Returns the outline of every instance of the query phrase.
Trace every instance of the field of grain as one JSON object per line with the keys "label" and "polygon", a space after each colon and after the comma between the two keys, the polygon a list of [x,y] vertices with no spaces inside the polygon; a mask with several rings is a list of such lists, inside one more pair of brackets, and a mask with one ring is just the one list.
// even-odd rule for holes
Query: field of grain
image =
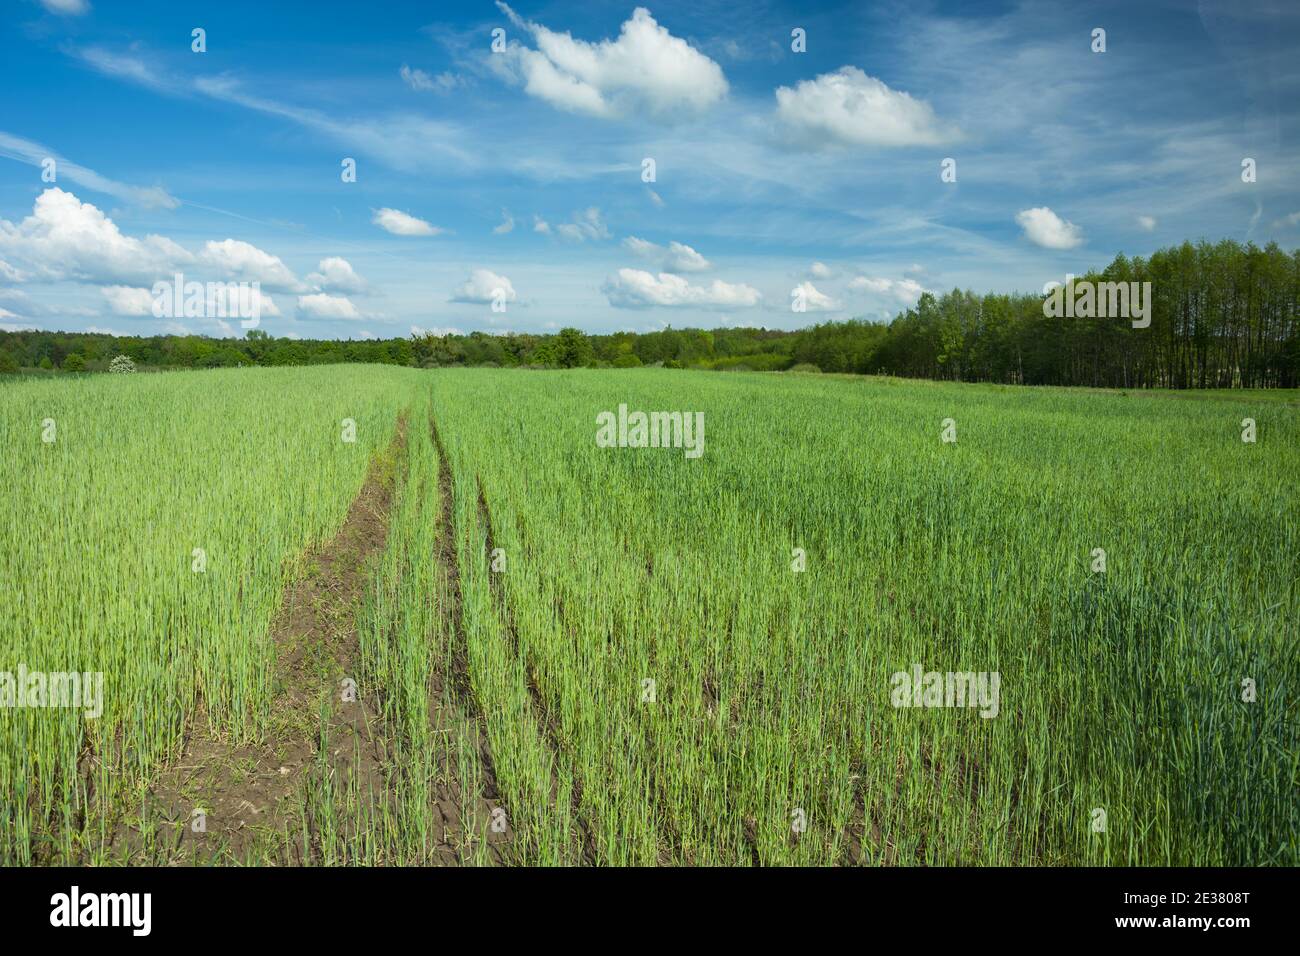
{"label": "field of grain", "polygon": [[[1300,653],[1299,406],[1294,393],[1142,393],[944,384],[881,378],[662,370],[536,372],[352,366],[131,375],[1,383],[0,672],[103,672],[102,714],[71,707],[0,706],[0,862],[76,862],[826,865],[1291,864],[1300,862]],[[701,454],[679,447],[600,447],[597,423],[619,409],[703,415]],[[896,675],[917,671],[997,674],[995,706],[898,706]]]}

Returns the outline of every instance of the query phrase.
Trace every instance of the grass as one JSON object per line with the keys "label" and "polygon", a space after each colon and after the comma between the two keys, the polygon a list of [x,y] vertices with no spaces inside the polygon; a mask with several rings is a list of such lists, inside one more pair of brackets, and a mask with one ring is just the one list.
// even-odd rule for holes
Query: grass
{"label": "grass", "polygon": [[[192,721],[242,740],[266,734],[272,696],[267,625],[307,546],[333,534],[402,410],[411,409],[387,541],[358,614],[364,687],[374,687],[391,751],[382,794],[362,794],[323,764],[302,796],[300,833],[286,835],[311,863],[701,864],[1296,864],[1300,811],[1298,596],[1300,430],[1294,393],[1148,393],[939,384],[883,378],[655,370],[550,372],[326,367],[25,381],[0,386],[0,442],[10,503],[0,511],[0,569],[11,586],[0,603],[1,668],[105,671],[105,716],[86,721],[77,710],[0,709],[0,859],[6,862],[95,859],[109,818],[173,755]],[[692,461],[680,449],[596,447],[596,415],[619,408],[704,412],[705,454]],[[927,671],[997,671],[1002,682],[996,719],[969,709],[892,707],[891,676],[917,664]],[[326,755],[331,717],[327,700],[314,720]],[[357,420],[357,444],[338,441],[343,417]],[[207,573],[191,573],[191,548],[207,549]],[[500,809],[510,829],[494,843],[490,814]],[[1256,419],[1258,442],[1241,442],[1241,418]],[[39,440],[43,418],[59,425],[53,446]],[[958,442],[940,442],[941,422],[952,418]]]}
{"label": "grass", "polygon": [[[1300,429],[1292,409],[1264,402],[1255,410],[1261,441],[1240,442],[1241,405],[1213,398],[1190,401],[884,380],[645,371],[627,374],[446,371],[434,377],[434,407],[452,459],[470,588],[484,575],[484,532],[470,501],[480,481],[496,541],[511,560],[501,583],[517,636],[482,597],[479,684],[498,748],[539,750],[537,723],[555,722],[552,775],[577,801],[602,863],[829,863],[846,861],[858,832],[866,860],[929,863],[1255,863],[1296,861],[1296,552],[1300,523],[1294,487]],[[919,662],[929,669],[1001,672],[1002,715],[989,721],[965,711],[896,709],[889,704],[890,675]],[[694,462],[676,450],[595,447],[595,416],[622,403],[634,409],[704,411],[707,452]],[[512,800],[531,806],[546,785],[542,756],[500,775]],[[942,419],[956,419],[958,443],[940,443]],[[1240,700],[1243,677],[1259,684],[1255,704]],[[1091,552],[1106,549],[1106,574],[1091,573]],[[807,552],[807,572],[790,570],[794,547]],[[1106,833],[1092,832],[1093,809],[1106,810]],[[643,703],[643,679],[655,680],[656,703]],[[807,830],[791,834],[794,811],[803,810]]]}
{"label": "grass", "polygon": [[[0,604],[1,670],[103,671],[103,716],[87,721],[77,709],[0,708],[0,862],[80,859],[99,851],[87,791],[104,807],[117,806],[177,750],[187,722],[198,721],[224,735],[246,740],[265,732],[270,706],[268,626],[286,583],[302,571],[294,563],[310,544],[333,535],[364,478],[369,458],[391,438],[399,408],[427,381],[413,369],[345,367],[304,369],[260,375],[231,371],[170,375],[90,376],[67,380],[20,381],[0,387],[0,441],[6,502],[0,513],[0,575],[7,584]],[[343,418],[356,421],[356,443],[341,442]],[[43,421],[54,420],[53,443],[42,442]],[[196,547],[203,550],[207,569],[196,574]]]}

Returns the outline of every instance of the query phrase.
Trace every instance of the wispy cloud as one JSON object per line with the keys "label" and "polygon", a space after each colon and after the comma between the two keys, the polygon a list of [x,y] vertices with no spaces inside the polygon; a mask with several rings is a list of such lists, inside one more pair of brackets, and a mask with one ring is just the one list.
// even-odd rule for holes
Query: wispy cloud
{"label": "wispy cloud", "polygon": [[62,177],[87,188],[142,206],[174,209],[181,203],[160,186],[145,187],[132,185],[112,179],[62,157],[57,151],[35,142],[0,130],[0,155],[38,167],[52,160],[53,183]]}

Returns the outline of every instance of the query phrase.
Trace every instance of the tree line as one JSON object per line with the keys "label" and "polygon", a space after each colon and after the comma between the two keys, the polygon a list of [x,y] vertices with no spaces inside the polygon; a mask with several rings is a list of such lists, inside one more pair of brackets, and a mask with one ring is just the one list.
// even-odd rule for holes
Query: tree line
{"label": "tree line", "polygon": [[361,362],[414,366],[585,367],[629,368],[638,366],[775,371],[791,369],[1020,384],[1137,388],[1300,387],[1300,249],[1288,254],[1274,243],[1264,247],[1225,240],[1184,244],[1157,251],[1146,259],[1117,256],[1105,269],[1076,277],[1075,282],[1150,283],[1149,325],[1136,328],[1127,316],[1081,318],[1051,313],[1043,293],[926,293],[887,324],[860,320],[827,322],[791,332],[758,328],[681,329],[593,336],[571,327],[552,335],[516,334],[414,335],[410,338],[358,341],[277,339],[252,329],[244,339],[215,339],[193,335],[126,337],[106,334],[30,331],[0,332],[0,373],[28,370],[100,371],[119,353],[145,369],[296,365]]}

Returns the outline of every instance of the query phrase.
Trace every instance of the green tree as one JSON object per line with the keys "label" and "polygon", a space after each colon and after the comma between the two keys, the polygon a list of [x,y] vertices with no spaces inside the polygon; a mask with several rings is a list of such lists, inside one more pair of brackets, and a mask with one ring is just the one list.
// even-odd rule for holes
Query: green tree
{"label": "green tree", "polygon": [[560,330],[555,346],[555,364],[565,368],[582,367],[593,361],[594,355],[591,344],[586,334],[578,329],[570,327]]}

